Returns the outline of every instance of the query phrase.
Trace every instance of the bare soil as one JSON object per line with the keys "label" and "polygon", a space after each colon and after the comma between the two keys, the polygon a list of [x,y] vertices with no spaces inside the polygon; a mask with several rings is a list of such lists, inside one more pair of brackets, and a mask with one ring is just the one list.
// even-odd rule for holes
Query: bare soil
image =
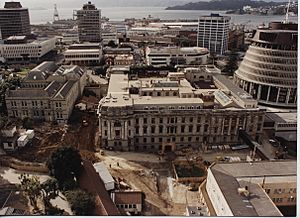
{"label": "bare soil", "polygon": [[[17,158],[21,160],[32,162],[45,162],[54,150],[55,151],[58,147],[65,146],[71,146],[77,148],[81,153],[85,159],[90,159],[93,163],[100,160],[94,155],[95,147],[95,138],[97,130],[97,119],[95,114],[86,113],[74,110],[69,123],[65,125],[63,124],[52,124],[44,122],[45,123],[36,123],[34,127],[35,137],[31,144],[11,154],[12,156]],[[87,126],[82,126],[82,120],[86,120],[88,124]]]}

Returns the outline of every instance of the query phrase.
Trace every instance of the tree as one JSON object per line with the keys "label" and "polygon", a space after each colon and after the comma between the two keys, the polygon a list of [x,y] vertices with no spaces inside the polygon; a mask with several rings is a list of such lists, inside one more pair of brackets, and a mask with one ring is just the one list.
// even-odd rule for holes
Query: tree
{"label": "tree", "polygon": [[54,151],[47,162],[47,166],[49,170],[51,176],[54,176],[57,180],[59,185],[62,189],[66,190],[74,188],[74,187],[76,183],[75,178],[77,178],[80,174],[82,169],[81,158],[79,151],[71,147],[62,147]]}
{"label": "tree", "polygon": [[225,67],[224,71],[228,73],[228,74],[232,76],[234,73],[238,68],[237,62],[238,60],[238,55],[235,51],[231,51],[229,55],[229,60],[226,66]]}
{"label": "tree", "polygon": [[108,42],[108,46],[114,48],[118,47],[117,46],[113,40],[111,40]]}
{"label": "tree", "polygon": [[20,78],[18,77],[14,77],[6,79],[5,78],[4,82],[0,82],[0,115],[7,115],[7,110],[5,100],[5,95],[8,90],[13,90],[20,86]]}
{"label": "tree", "polygon": [[51,199],[55,199],[59,194],[59,189],[57,180],[55,178],[51,178],[42,183],[41,185],[43,198],[45,205],[50,205],[50,201]]}
{"label": "tree", "polygon": [[23,174],[21,174],[19,178],[21,185],[20,183],[20,188],[25,194],[29,199],[29,201],[34,210],[38,210],[37,201],[42,195],[41,194],[41,185],[39,179],[35,176],[29,177],[29,175]]}
{"label": "tree", "polygon": [[77,190],[69,191],[66,192],[66,196],[71,206],[72,211],[76,214],[74,215],[93,215],[91,214],[95,206],[95,197],[90,194],[82,190],[78,189]]}

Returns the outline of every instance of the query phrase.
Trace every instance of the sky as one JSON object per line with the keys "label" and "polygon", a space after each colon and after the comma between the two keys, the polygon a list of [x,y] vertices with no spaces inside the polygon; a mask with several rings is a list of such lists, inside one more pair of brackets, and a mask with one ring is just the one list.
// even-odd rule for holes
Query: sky
{"label": "sky", "polygon": [[[204,1],[202,0],[90,0],[93,3],[99,8],[106,7],[120,7],[124,6],[131,7],[137,6],[135,7],[166,7],[171,6],[180,5],[191,2],[195,2]],[[32,9],[39,9],[43,8],[47,9],[52,8],[54,4],[57,4],[58,8],[81,8],[82,5],[88,1],[88,0],[16,0],[14,1],[19,1],[22,3],[23,7],[26,7]],[[0,1],[2,2],[1,6],[3,6],[5,1],[5,0]],[[283,1],[281,0],[272,0],[275,1]],[[271,0],[267,0],[265,1],[269,1]]]}

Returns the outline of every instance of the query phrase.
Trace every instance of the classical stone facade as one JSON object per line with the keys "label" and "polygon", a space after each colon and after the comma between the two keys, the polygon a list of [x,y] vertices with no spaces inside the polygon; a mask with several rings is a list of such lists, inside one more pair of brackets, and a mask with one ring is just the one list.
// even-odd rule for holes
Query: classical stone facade
{"label": "classical stone facade", "polygon": [[135,80],[129,80],[127,75],[121,74],[111,74],[108,95],[100,101],[98,110],[101,147],[119,150],[151,151],[160,150],[163,145],[174,144],[176,148],[185,147],[192,147],[197,148],[205,146],[209,144],[235,144],[239,141],[238,137],[240,129],[244,130],[254,138],[259,136],[262,131],[265,112],[256,107],[240,106],[236,96],[230,96],[232,100],[230,107],[224,106],[222,102],[218,103],[218,98],[213,98],[213,107],[207,107],[205,93],[210,91],[213,96],[214,92],[230,93],[229,89],[216,87],[204,90],[199,88],[197,91],[185,78],[178,77],[172,73],[173,78],[151,78]]}
{"label": "classical stone facade", "polygon": [[59,67],[52,62],[45,62],[40,65],[29,72],[28,76],[21,82],[21,88],[15,90],[11,90],[6,93],[5,99],[9,117],[17,117],[23,119],[28,117],[29,118],[48,121],[56,121],[62,123],[66,123],[71,114],[76,100],[82,95],[84,87],[86,83],[86,73],[77,66],[63,66]]}

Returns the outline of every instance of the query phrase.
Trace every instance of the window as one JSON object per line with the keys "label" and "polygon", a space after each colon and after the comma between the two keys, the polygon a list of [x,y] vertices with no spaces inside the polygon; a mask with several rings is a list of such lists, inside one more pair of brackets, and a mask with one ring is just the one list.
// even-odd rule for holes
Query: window
{"label": "window", "polygon": [[163,133],[163,126],[159,126],[159,133]]}
{"label": "window", "polygon": [[190,117],[189,120],[189,122],[193,122],[193,117]]}
{"label": "window", "polygon": [[182,118],[182,123],[185,123],[185,118]]}
{"label": "window", "polygon": [[197,125],[197,132],[201,132],[200,131],[201,126],[199,125]]}
{"label": "window", "polygon": [[184,133],[185,131],[185,126],[181,126],[181,133]]}
{"label": "window", "polygon": [[159,142],[162,142],[163,141],[162,138],[159,138]]}
{"label": "window", "polygon": [[188,141],[191,142],[192,141],[192,137],[188,137]]}
{"label": "window", "polygon": [[152,118],[151,121],[152,124],[156,123],[155,122],[155,118]]}
{"label": "window", "polygon": [[151,142],[154,143],[155,141],[155,139],[153,138],[151,138]]}
{"label": "window", "polygon": [[143,127],[143,133],[146,134],[147,134],[147,127]]}
{"label": "window", "polygon": [[147,118],[144,118],[144,124],[147,124]]}
{"label": "window", "polygon": [[191,124],[189,127],[189,132],[191,133],[193,130],[193,126]]}
{"label": "window", "polygon": [[139,127],[136,127],[136,134],[139,134]]}
{"label": "window", "polygon": [[143,142],[146,143],[147,142],[147,138],[143,138]]}
{"label": "window", "polygon": [[151,133],[154,134],[155,132],[155,126],[152,126],[151,129]]}
{"label": "window", "polygon": [[163,123],[163,118],[160,118],[159,121],[161,123]]}

